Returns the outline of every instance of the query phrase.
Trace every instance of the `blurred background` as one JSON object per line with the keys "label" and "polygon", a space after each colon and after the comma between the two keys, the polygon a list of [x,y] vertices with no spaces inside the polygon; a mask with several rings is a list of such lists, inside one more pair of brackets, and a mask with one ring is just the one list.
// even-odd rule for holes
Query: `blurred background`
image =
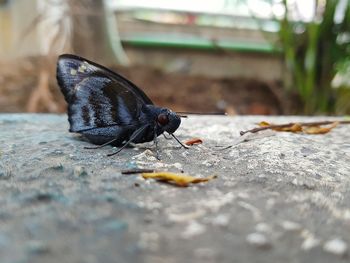
{"label": "blurred background", "polygon": [[23,0],[0,0],[0,112],[65,112],[66,105],[56,83],[55,70],[58,54],[73,53],[107,66],[123,75],[142,88],[157,105],[168,107],[176,111],[225,112],[232,114],[350,114],[350,0],[190,0]]}

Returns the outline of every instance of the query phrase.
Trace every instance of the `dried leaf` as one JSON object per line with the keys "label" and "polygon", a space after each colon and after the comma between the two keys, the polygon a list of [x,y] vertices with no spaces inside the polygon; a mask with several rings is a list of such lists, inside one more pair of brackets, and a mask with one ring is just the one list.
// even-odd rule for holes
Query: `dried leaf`
{"label": "dried leaf", "polygon": [[279,128],[275,128],[272,130],[278,131],[293,132],[294,132],[294,133],[303,131],[303,130],[302,126],[298,123],[296,123],[292,125],[287,127]]}
{"label": "dried leaf", "polygon": [[195,144],[201,144],[203,143],[202,139],[198,138],[193,138],[185,142],[186,145],[191,146]]}
{"label": "dried leaf", "polygon": [[340,123],[338,122],[334,122],[328,127],[312,126],[306,128],[305,127],[303,131],[307,134],[323,134],[327,133],[334,128]]}
{"label": "dried leaf", "polygon": [[265,121],[263,121],[258,124],[261,128],[262,127],[273,125]]}
{"label": "dried leaf", "polygon": [[216,178],[216,176],[212,176],[205,178],[196,178],[192,176],[183,174],[172,173],[168,172],[156,172],[154,173],[142,173],[143,178],[148,179],[150,178],[168,182],[177,185],[177,186],[186,187],[190,184],[194,184],[204,182],[206,182],[215,178]]}
{"label": "dried leaf", "polygon": [[[276,131],[293,132],[295,132],[294,133],[303,131],[302,126],[301,124],[297,123],[292,123],[288,126],[284,127],[271,127],[272,130]],[[265,121],[263,121],[258,124],[261,127],[273,126],[276,124],[269,123]]]}
{"label": "dried leaf", "polygon": [[[273,124],[263,121],[259,123],[259,127],[244,131],[240,131],[240,135],[242,136],[247,133],[256,133],[260,131],[267,130],[283,131],[296,132],[303,132],[307,134],[323,134],[328,132],[332,129],[338,124],[350,124],[350,121],[346,120],[340,120],[338,121],[323,121],[307,122],[295,123],[281,124],[279,125]],[[319,126],[327,125],[331,125],[329,128],[320,128]],[[304,127],[308,127],[309,128],[304,128]]]}

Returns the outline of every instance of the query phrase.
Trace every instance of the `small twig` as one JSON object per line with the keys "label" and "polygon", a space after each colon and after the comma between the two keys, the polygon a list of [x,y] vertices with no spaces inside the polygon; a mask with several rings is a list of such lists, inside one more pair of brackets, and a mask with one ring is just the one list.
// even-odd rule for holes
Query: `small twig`
{"label": "small twig", "polygon": [[240,134],[241,136],[247,133],[255,133],[263,130],[274,129],[284,128],[294,126],[292,125],[298,124],[301,126],[313,126],[324,125],[333,124],[331,123],[337,122],[340,124],[350,124],[350,121],[339,121],[333,120],[335,121],[328,121],[310,122],[294,122],[286,124],[276,125],[270,125],[256,128],[244,131],[241,131]]}
{"label": "small twig", "polygon": [[137,169],[133,169],[123,170],[120,172],[123,174],[131,174],[146,173],[152,173],[156,171],[153,169],[145,169],[135,168]]}

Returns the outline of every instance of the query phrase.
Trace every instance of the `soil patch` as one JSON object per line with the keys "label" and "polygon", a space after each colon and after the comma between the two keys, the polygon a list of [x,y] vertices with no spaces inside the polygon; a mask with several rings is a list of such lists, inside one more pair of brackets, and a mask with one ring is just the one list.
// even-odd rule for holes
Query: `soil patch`
{"label": "soil patch", "polygon": [[[117,66],[113,66],[112,69],[129,79],[137,85],[153,100],[156,105],[167,107],[175,111],[208,112],[226,112],[232,115],[238,114],[261,115],[269,115],[284,114],[292,112],[293,107],[288,99],[284,97],[281,86],[278,82],[267,83],[256,79],[232,78],[211,78],[204,76],[193,76],[177,73],[165,73],[159,70],[140,66],[125,67]],[[47,65],[41,66],[37,57],[10,63],[0,63],[0,112],[24,112],[28,111],[28,100],[37,86],[40,73],[40,69]],[[55,64],[46,66],[50,68],[50,75],[49,88],[52,94],[53,101],[49,103],[55,104],[55,107],[47,107],[44,103],[39,105],[36,111],[43,112],[65,112],[66,106],[63,97],[57,86],[55,76]]]}

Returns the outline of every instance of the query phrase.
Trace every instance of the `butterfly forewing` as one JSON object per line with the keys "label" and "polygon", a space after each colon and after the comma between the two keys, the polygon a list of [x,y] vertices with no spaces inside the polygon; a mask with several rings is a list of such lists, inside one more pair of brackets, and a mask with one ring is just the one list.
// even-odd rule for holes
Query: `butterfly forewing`
{"label": "butterfly forewing", "polygon": [[58,83],[68,103],[68,113],[70,125],[70,131],[76,132],[112,126],[117,125],[121,126],[126,125],[133,125],[137,120],[143,104],[153,104],[151,100],[137,87],[132,83],[121,76],[99,65],[85,59],[72,55],[61,55],[58,60],[57,73]]}

